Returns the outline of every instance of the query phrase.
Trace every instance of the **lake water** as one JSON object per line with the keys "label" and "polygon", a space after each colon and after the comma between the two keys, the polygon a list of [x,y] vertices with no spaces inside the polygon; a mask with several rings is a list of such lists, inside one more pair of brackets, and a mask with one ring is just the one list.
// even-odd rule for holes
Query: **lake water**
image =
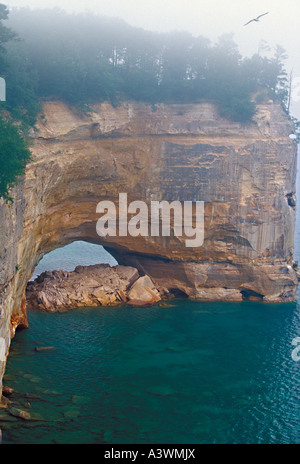
{"label": "lake water", "polygon": [[[30,329],[17,333],[12,343],[11,354],[8,359],[5,383],[15,389],[17,398],[24,409],[26,405],[38,420],[32,423],[11,418],[11,422],[1,422],[4,443],[52,443],[159,444],[244,443],[291,444],[300,443],[300,363],[292,359],[293,339],[300,336],[300,302],[269,305],[257,302],[227,303],[202,303],[176,299],[169,307],[77,309],[63,314],[50,314],[34,311],[29,313]],[[48,269],[72,269],[78,264],[92,264],[102,261],[114,263],[109,255],[100,247],[79,242],[57,251],[41,260],[36,274]],[[295,240],[296,258],[300,259],[300,227],[299,216]],[[54,351],[36,353],[35,346],[55,346]]]}

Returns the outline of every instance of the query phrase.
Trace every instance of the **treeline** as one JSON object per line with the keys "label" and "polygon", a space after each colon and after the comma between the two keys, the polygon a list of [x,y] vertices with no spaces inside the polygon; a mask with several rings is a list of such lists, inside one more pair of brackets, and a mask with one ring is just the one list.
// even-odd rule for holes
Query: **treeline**
{"label": "treeline", "polygon": [[255,93],[257,102],[267,98],[279,99],[285,107],[288,96],[286,75],[283,65],[285,57],[284,51],[278,46],[272,59],[257,54],[250,58],[242,58],[230,36],[222,36],[215,45],[203,37],[193,37],[190,33],[178,32],[159,34],[132,27],[120,20],[97,17],[90,14],[70,15],[58,10],[44,10],[16,9],[9,13],[5,4],[0,4],[0,76],[6,79],[6,102],[0,102],[0,197],[10,200],[9,189],[16,184],[18,177],[24,173],[26,164],[30,159],[30,151],[25,140],[26,132],[35,122],[40,109],[40,99],[58,99],[83,108],[95,102],[109,101],[115,106],[128,99],[150,103],[154,111],[156,102],[183,103],[209,101],[216,103],[222,116],[241,122],[250,122],[255,112],[255,103],[252,99]]}
{"label": "treeline", "polygon": [[[15,185],[19,177],[24,173],[26,165],[31,160],[31,154],[29,150],[28,145],[20,128],[20,122],[22,122],[22,117],[18,119],[18,124],[13,120],[11,115],[6,110],[8,106],[4,102],[0,101],[0,111],[5,116],[0,118],[0,198],[4,198],[7,201],[12,201],[10,194],[10,188]],[[8,20],[8,11],[5,5],[0,4],[0,76],[10,71],[10,65],[5,52],[5,45],[10,41],[16,39],[16,34],[10,29],[3,25],[2,21]],[[25,120],[27,120],[27,108],[20,106],[17,112],[22,111],[21,115],[25,115]],[[10,92],[13,90],[10,86]]]}
{"label": "treeline", "polygon": [[234,120],[244,122],[250,121],[255,112],[255,104],[251,98],[254,92],[259,92],[258,98],[278,98],[283,102],[287,99],[286,80],[283,65],[284,51],[278,47],[272,59],[255,54],[252,58],[242,58],[231,36],[222,36],[215,45],[203,37],[194,37],[186,32],[156,33],[132,27],[120,20],[104,18],[87,14],[70,15],[58,10],[40,10],[18,9],[11,11],[7,25],[20,36],[21,41],[10,41],[6,46],[6,61],[3,74],[7,82],[7,109],[30,124],[34,123],[40,98],[60,99],[74,105],[81,105],[107,100],[116,105],[127,99],[147,102],[153,105],[160,102],[186,103],[207,100],[217,103],[221,115]]}

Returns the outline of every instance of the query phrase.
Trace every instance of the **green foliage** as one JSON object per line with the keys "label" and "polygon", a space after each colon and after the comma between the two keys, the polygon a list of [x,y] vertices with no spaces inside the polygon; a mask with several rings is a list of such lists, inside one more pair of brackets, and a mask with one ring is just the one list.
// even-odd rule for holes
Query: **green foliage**
{"label": "green foliage", "polygon": [[[15,185],[19,176],[24,173],[26,164],[30,159],[31,155],[27,144],[17,128],[12,122],[6,121],[0,117],[0,196],[6,200],[13,201],[9,195],[9,189]],[[3,77],[7,77],[7,74],[13,63],[11,55],[8,60],[6,47],[8,42],[17,39],[17,35],[9,28],[3,25],[2,20],[7,20],[8,16],[8,8],[4,5],[0,3],[0,61],[1,69],[3,73]],[[17,60],[14,74],[15,80],[14,91],[9,85],[8,96],[10,103],[8,106],[5,102],[0,102],[1,110],[11,109],[16,116],[18,107],[21,115],[18,119],[22,120],[27,112],[26,107],[32,105],[32,97],[30,96],[27,101],[20,101],[21,92],[26,92],[23,86],[26,85],[26,80],[21,83],[19,90],[16,83],[19,76],[18,72],[20,68],[20,61]],[[14,105],[14,92],[16,92],[16,97],[19,103]],[[27,76],[26,72],[23,77]]]}
{"label": "green foliage", "polygon": [[26,47],[20,45],[22,42],[15,31],[3,25],[3,20],[8,20],[8,8],[4,5],[0,3],[0,61],[1,77],[4,77],[6,81],[6,102],[1,102],[0,111],[5,112],[9,112],[13,119],[20,121],[23,131],[25,131],[35,123],[37,114],[39,110],[38,98],[36,92],[37,76],[30,62]]}
{"label": "green foliage", "polygon": [[22,39],[22,42],[11,42],[8,47],[9,53],[7,76],[7,91],[10,96],[10,111],[14,110],[25,122],[33,123],[38,110],[37,98],[60,99],[72,105],[80,106],[98,101],[110,101],[114,106],[127,99],[147,102],[152,106],[159,102],[174,103],[184,103],[208,100],[216,103],[222,116],[245,123],[250,121],[255,113],[255,104],[252,100],[252,94],[267,88],[269,98],[278,99],[285,104],[287,97],[286,77],[282,64],[285,58],[284,50],[278,46],[272,59],[257,55],[242,59],[230,35],[223,35],[215,45],[203,37],[193,37],[190,33],[178,32],[158,34],[131,27],[122,21],[98,17],[90,14],[69,15],[59,10],[30,10],[25,8],[11,11],[9,23]]}
{"label": "green foliage", "polygon": [[17,183],[18,177],[24,174],[26,164],[31,158],[31,154],[28,148],[28,145],[20,133],[17,127],[11,123],[0,118],[0,196],[7,200],[11,200],[9,193],[9,189]]}
{"label": "green foliage", "polygon": [[[5,49],[4,44],[5,44],[10,41],[17,38],[17,36],[15,32],[5,26],[0,22],[0,53],[6,52],[5,51]],[[8,19],[8,15],[9,13],[7,8],[4,4],[0,4],[0,21]]]}
{"label": "green foliage", "polygon": [[40,107],[37,95],[37,75],[35,71],[32,67],[30,61],[25,54],[19,53],[17,49],[18,45],[11,44],[6,47],[9,54],[7,62],[6,72],[4,74],[6,81],[6,101],[1,104],[2,110],[8,111],[13,118],[21,123],[21,127],[24,133],[32,126],[35,124],[37,115],[40,110]]}
{"label": "green foliage", "polygon": [[220,114],[226,118],[237,121],[244,122],[249,122],[255,113],[255,103],[246,98],[245,99],[239,98],[235,98],[234,97],[225,101],[219,105],[219,110]]}

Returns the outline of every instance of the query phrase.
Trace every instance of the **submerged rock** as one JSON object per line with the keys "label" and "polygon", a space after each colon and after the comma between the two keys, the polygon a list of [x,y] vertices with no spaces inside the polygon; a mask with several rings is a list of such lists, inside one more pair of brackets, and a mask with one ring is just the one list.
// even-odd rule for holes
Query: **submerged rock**
{"label": "submerged rock", "polygon": [[69,409],[65,410],[63,413],[64,418],[69,420],[73,420],[78,418],[80,414],[80,408],[76,407],[69,407]]}
{"label": "submerged rock", "polygon": [[49,346],[45,347],[35,347],[35,351],[37,352],[50,351],[57,349],[56,348],[52,346]]}
{"label": "submerged rock", "polygon": [[16,418],[19,418],[25,421],[42,421],[44,420],[42,416],[38,413],[34,412],[29,412],[14,406],[8,409],[8,413],[12,416]]}
{"label": "submerged rock", "polygon": [[9,414],[10,414],[15,417],[20,418],[24,420],[31,420],[31,416],[29,412],[19,409],[15,407],[12,407],[8,409]]}
{"label": "submerged rock", "polygon": [[25,393],[24,398],[36,400],[42,400],[42,397],[39,395],[29,393]]}
{"label": "submerged rock", "polygon": [[0,414],[0,422],[2,427],[3,425],[3,424],[11,422],[17,422],[17,418],[14,416],[7,414]]}
{"label": "submerged rock", "polygon": [[90,402],[90,398],[82,396],[77,395],[73,395],[72,398],[72,403],[76,405],[84,405],[89,403]]}

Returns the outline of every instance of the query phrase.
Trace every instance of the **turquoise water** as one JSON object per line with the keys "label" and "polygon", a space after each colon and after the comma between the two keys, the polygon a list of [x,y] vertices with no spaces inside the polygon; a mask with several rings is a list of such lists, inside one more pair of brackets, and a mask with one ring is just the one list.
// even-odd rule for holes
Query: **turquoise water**
{"label": "turquoise water", "polygon": [[[79,309],[61,314],[50,314],[33,311],[29,313],[30,329],[16,333],[7,364],[5,383],[16,390],[15,398],[24,410],[27,405],[37,420],[28,422],[12,418],[10,422],[0,421],[4,443],[52,443],[159,444],[244,443],[289,444],[300,443],[300,363],[292,359],[293,339],[300,336],[300,300],[294,303],[271,305],[255,302],[229,303],[204,303],[181,300],[172,301],[172,306],[144,308],[107,308]],[[102,261],[115,263],[101,247],[80,242],[50,254],[43,259],[36,270],[36,274],[48,269],[61,269],[72,270],[78,264],[91,264]],[[295,257],[300,259],[300,223],[298,217],[295,239]],[[35,346],[55,346],[55,350],[47,352],[34,352]]]}
{"label": "turquoise water", "polygon": [[[296,303],[281,305],[265,305],[261,303],[201,303],[182,300],[177,300],[172,307],[88,309],[82,309],[60,314],[30,312],[30,330],[18,332],[13,342],[13,351],[8,361],[6,382],[18,392],[39,395],[40,399],[19,398],[21,405],[29,400],[33,412],[40,414],[40,422],[14,422],[7,424],[3,432],[4,440],[9,443],[166,443],[170,444],[207,443],[300,443],[299,404],[299,364],[291,359],[292,339],[300,334],[299,308]],[[34,346],[56,346],[56,351],[35,353]]]}

